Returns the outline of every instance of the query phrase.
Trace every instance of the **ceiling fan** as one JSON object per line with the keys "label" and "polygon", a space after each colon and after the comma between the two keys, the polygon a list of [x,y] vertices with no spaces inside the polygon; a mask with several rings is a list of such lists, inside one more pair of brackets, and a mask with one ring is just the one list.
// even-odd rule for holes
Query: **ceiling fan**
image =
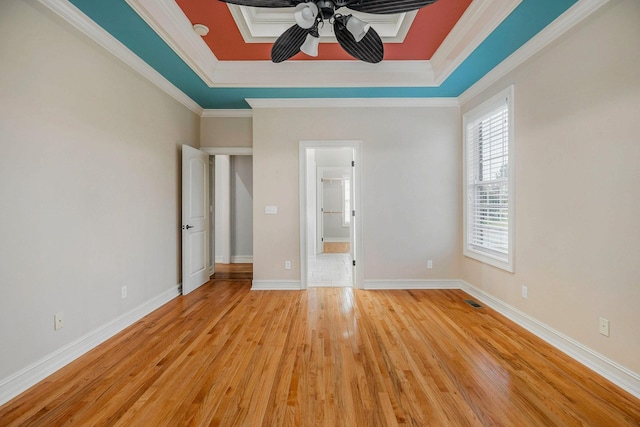
{"label": "ceiling fan", "polygon": [[413,11],[432,4],[438,0],[278,0],[219,0],[224,2],[244,6],[271,8],[280,8],[295,7],[294,14],[296,23],[282,34],[275,42],[271,51],[271,58],[274,63],[279,63],[291,58],[300,51],[311,56],[318,56],[319,30],[327,21],[332,24],[337,41],[347,53],[359,60],[371,63],[378,63],[383,59],[384,51],[382,40],[375,30],[366,22],[350,14],[344,15],[335,11],[342,7],[356,11],[373,14],[393,14]]}

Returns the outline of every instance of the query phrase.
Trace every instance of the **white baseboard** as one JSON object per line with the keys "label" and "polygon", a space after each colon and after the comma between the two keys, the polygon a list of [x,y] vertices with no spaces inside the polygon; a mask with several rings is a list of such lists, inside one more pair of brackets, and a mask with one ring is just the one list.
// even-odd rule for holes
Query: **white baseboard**
{"label": "white baseboard", "polygon": [[298,280],[253,280],[251,290],[301,290],[301,282]]}
{"label": "white baseboard", "polygon": [[214,259],[214,263],[222,263],[223,261],[223,257],[221,256],[215,256]]}
{"label": "white baseboard", "polygon": [[253,256],[251,255],[239,255],[235,256],[231,256],[231,263],[253,263]]}
{"label": "white baseboard", "polygon": [[[482,303],[490,307],[594,371],[640,399],[640,375],[603,356],[565,335],[485,292],[462,280],[364,280],[364,288],[370,290],[395,289],[461,289]],[[35,363],[0,381],[0,406],[106,340],[179,295],[179,285],[166,291],[160,295],[84,336]],[[252,290],[301,290],[301,282],[297,280],[253,280]]]}
{"label": "white baseboard", "polygon": [[460,289],[460,280],[420,280],[411,279],[407,280],[364,280],[364,290],[391,290],[396,289],[400,290],[417,289]]}
{"label": "white baseboard", "polygon": [[44,379],[53,373],[89,351],[148,314],[180,295],[180,285],[171,288],[154,298],[124,314],[104,325],[94,330],[12,375],[0,381],[0,406]]}
{"label": "white baseboard", "polygon": [[460,288],[481,302],[495,310],[553,346],[635,396],[640,399],[640,375],[626,368],[556,330],[466,282],[461,280]]}

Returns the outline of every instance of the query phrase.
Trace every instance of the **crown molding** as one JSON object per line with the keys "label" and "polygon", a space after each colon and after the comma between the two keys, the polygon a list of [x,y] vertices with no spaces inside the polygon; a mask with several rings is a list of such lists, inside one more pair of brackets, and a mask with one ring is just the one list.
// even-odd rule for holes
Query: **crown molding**
{"label": "crown molding", "polygon": [[198,104],[176,87],[153,68],[146,63],[110,34],[85,15],[77,8],[67,0],[37,0],[42,4],[55,13],[85,35],[154,84],[159,88],[193,112],[199,115],[204,111]]}
{"label": "crown molding", "polygon": [[564,13],[497,66],[458,97],[461,106],[480,94],[552,42],[607,3],[610,0],[580,0]]}
{"label": "crown molding", "polygon": [[[432,61],[388,61],[373,65],[354,61],[289,61],[283,64],[273,64],[267,61],[218,61],[208,50],[217,66],[212,72],[217,87],[378,87],[390,86],[407,87],[433,86],[442,79],[442,60],[436,57]],[[204,117],[216,117],[215,114],[226,114],[217,117],[235,117],[227,114],[247,114],[243,113],[214,113],[209,110],[206,114],[200,106],[106,31],[94,22],[67,0],[37,0],[158,87],[193,112]],[[576,4],[481,79],[458,98],[455,105],[462,105],[482,92],[575,25],[605,4],[610,0],[579,0]],[[363,107],[392,105],[390,106],[435,106],[438,100],[425,103],[423,98],[408,98],[402,102],[386,99],[382,101],[369,99],[357,101],[347,99],[312,101],[284,99],[274,99],[274,108],[289,108],[301,103],[303,107],[344,106]],[[436,54],[446,56],[441,50],[464,45],[457,25]],[[252,100],[258,109],[266,100]],[[475,16],[482,16],[481,12],[473,12],[472,8],[469,13]],[[480,0],[473,0],[474,9]],[[167,19],[168,23],[181,21]],[[443,68],[452,68],[451,63]],[[495,1],[516,1],[512,0],[490,0]],[[464,17],[465,22],[473,19]],[[441,71],[434,72],[433,66]],[[171,0],[157,0],[165,3]]]}
{"label": "crown molding", "polygon": [[483,41],[501,24],[523,0],[474,0],[453,28],[430,60],[435,76],[434,84],[438,86],[442,84]]}
{"label": "crown molding", "polygon": [[216,83],[212,80],[211,72],[217,65],[218,60],[198,34],[193,29],[193,25],[174,0],[126,0],[130,7],[147,22],[147,23],[182,60],[210,87]]}
{"label": "crown molding", "polygon": [[251,88],[255,87],[270,88],[345,87],[427,87],[434,86],[433,72],[429,61],[383,61],[377,64],[372,64],[359,61],[297,61],[293,60],[277,64],[267,61],[220,61],[214,73],[213,77],[216,82],[215,87],[232,87]]}
{"label": "crown molding", "polygon": [[459,108],[459,103],[457,98],[302,98],[290,99],[276,98],[262,99],[250,98],[245,100],[253,109],[274,108],[367,108],[371,107],[378,108],[412,108],[435,107],[452,107]]}
{"label": "crown molding", "polygon": [[[285,31],[295,23],[293,16],[294,8],[256,8],[227,3],[228,8],[242,36],[245,43],[273,43]],[[402,43],[412,24],[418,11],[396,14],[368,14],[350,10],[348,12],[371,24],[379,35],[384,43]],[[333,30],[329,24],[319,29],[320,43],[337,43]]]}
{"label": "crown molding", "polygon": [[204,109],[200,116],[203,118],[249,118],[253,116],[253,111],[250,109]]}
{"label": "crown molding", "polygon": [[[190,22],[174,0],[126,0],[138,14],[180,57],[209,87],[249,88],[256,87],[274,88],[287,87],[428,87],[439,86],[467,57],[509,14],[523,0],[474,0],[468,9],[431,60],[397,61],[384,61],[378,64],[369,64],[354,60],[340,61],[287,61],[278,65],[268,61],[219,61],[205,43],[193,30]],[[250,15],[282,15],[282,11],[246,11]],[[285,22],[280,24],[284,30],[291,25],[289,14],[285,13]],[[233,5],[228,5],[232,13],[243,15],[242,9]],[[246,19],[236,17],[241,31]],[[365,15],[368,20],[381,19],[376,15]],[[409,22],[416,14],[406,14],[405,21]]]}

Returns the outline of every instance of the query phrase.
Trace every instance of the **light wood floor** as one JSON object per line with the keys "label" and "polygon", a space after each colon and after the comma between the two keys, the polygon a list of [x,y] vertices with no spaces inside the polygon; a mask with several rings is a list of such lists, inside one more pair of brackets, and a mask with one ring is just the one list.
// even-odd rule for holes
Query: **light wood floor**
{"label": "light wood floor", "polygon": [[350,253],[350,242],[323,242],[323,253]]}
{"label": "light wood floor", "polygon": [[211,277],[212,280],[220,280],[222,279],[235,281],[240,280],[248,281],[250,287],[250,282],[253,277],[253,265],[249,263],[241,263],[227,264],[215,263],[215,273]]}
{"label": "light wood floor", "polygon": [[250,291],[249,280],[215,280],[185,297],[179,297],[0,408],[0,425],[156,426],[209,425],[234,426],[427,426],[577,426],[640,426],[640,402],[488,308],[473,308],[464,302],[469,296],[460,291],[363,291],[346,288],[318,288],[305,291]]}

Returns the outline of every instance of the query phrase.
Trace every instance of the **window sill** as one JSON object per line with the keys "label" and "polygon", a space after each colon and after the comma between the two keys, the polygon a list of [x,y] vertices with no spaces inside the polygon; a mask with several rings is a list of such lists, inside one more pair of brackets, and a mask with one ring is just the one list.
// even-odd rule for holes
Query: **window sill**
{"label": "window sill", "polygon": [[515,273],[513,260],[511,259],[500,258],[483,252],[471,249],[466,249],[463,251],[463,255],[481,262],[503,270],[511,273]]}

